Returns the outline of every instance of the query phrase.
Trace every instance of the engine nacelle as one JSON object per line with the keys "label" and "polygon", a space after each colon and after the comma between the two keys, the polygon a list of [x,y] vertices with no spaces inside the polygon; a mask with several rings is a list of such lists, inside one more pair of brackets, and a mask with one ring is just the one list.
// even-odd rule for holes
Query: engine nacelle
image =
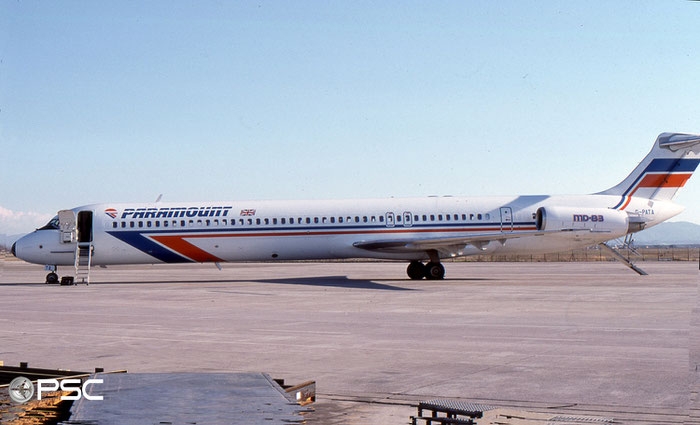
{"label": "engine nacelle", "polygon": [[624,235],[630,230],[630,221],[627,212],[605,208],[554,207],[541,207],[537,210],[536,217],[536,227],[538,231],[581,230],[589,230],[603,232],[609,232],[616,235]]}

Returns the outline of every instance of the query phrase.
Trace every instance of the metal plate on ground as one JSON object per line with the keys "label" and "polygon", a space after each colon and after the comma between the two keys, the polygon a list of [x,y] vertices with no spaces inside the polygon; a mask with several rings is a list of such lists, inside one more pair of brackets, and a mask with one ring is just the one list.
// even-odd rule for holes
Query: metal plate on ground
{"label": "metal plate on ground", "polygon": [[114,375],[96,374],[96,378],[105,380],[102,384],[95,384],[91,392],[91,396],[104,396],[103,401],[78,400],[72,407],[70,420],[63,425],[87,424],[94,425],[132,425],[148,423],[174,423],[219,424],[236,423],[257,424],[300,423],[304,419],[300,414],[311,410],[300,406],[276,383],[265,373],[162,373],[134,374],[130,373]]}

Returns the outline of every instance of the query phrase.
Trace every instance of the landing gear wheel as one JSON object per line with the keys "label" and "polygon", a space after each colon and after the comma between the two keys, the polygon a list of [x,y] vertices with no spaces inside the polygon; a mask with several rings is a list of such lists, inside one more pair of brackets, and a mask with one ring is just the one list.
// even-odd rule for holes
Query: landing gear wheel
{"label": "landing gear wheel", "polygon": [[48,284],[57,284],[59,280],[58,275],[54,272],[50,272],[52,273],[47,274],[45,283]]}
{"label": "landing gear wheel", "polygon": [[415,280],[419,280],[424,278],[426,274],[425,266],[421,262],[417,261],[411,261],[407,268],[407,273],[410,279]]}
{"label": "landing gear wheel", "polygon": [[442,264],[434,262],[430,262],[425,265],[425,275],[426,279],[431,280],[440,280],[444,279],[445,270]]}

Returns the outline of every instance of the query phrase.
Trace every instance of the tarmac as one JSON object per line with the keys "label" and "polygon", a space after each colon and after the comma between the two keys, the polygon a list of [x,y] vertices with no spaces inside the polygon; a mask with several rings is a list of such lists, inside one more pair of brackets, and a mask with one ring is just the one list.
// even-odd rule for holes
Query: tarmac
{"label": "tarmac", "polygon": [[328,263],[259,263],[225,264],[223,272],[210,265],[165,265],[94,268],[89,286],[45,286],[43,267],[0,259],[0,358],[7,366],[29,361],[31,367],[117,370],[144,373],[167,372],[263,372],[291,383],[316,380],[317,400],[307,422],[314,424],[406,424],[418,401],[446,398],[535,411],[612,417],[624,423],[649,424],[688,423],[688,408],[694,403],[695,363],[689,360],[696,348],[690,324],[697,312],[698,264],[694,262],[651,262],[639,264],[651,275],[639,276],[618,263],[445,263],[447,272],[445,281],[410,281],[405,276],[405,264],[388,262]]}

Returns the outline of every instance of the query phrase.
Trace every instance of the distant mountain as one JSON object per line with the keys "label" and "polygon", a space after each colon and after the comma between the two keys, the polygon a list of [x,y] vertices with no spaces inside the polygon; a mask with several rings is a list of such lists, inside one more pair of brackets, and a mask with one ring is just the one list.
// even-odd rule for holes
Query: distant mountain
{"label": "distant mountain", "polygon": [[700,225],[689,222],[665,222],[658,225],[642,231],[634,235],[634,244],[638,246],[651,245],[700,245]]}

